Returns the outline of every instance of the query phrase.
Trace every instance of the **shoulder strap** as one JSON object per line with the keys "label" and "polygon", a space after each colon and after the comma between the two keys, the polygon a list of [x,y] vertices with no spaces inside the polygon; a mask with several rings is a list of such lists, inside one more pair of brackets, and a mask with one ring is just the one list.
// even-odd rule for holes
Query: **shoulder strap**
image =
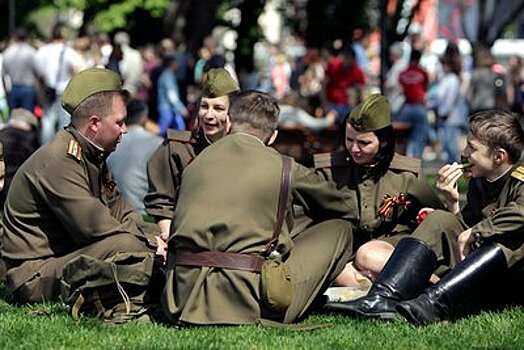
{"label": "shoulder strap", "polygon": [[59,63],[57,72],[56,77],[55,88],[58,86],[59,80],[62,74],[61,74],[63,69],[62,68],[64,60],[64,57],[66,49],[66,44],[64,41],[60,54],[59,59]]}
{"label": "shoulder strap", "polygon": [[339,167],[343,167],[348,165],[347,156],[344,152],[337,152],[333,153],[324,153],[314,154],[314,169],[326,168]]}
{"label": "shoulder strap", "polygon": [[282,156],[283,164],[280,185],[278,205],[277,214],[277,220],[274,229],[273,236],[269,242],[266,246],[264,253],[268,254],[277,246],[278,240],[283,224],[286,208],[289,193],[289,189],[291,177],[291,158],[287,156]]}
{"label": "shoulder strap", "polygon": [[168,141],[172,141],[184,143],[191,143],[193,136],[191,132],[189,131],[185,131],[173,129],[168,129],[167,132],[167,139]]}
{"label": "shoulder strap", "polygon": [[416,158],[409,157],[395,153],[395,154],[390,164],[390,169],[393,170],[408,171],[418,175],[421,171],[421,160]]}
{"label": "shoulder strap", "polygon": [[519,165],[512,171],[511,176],[521,181],[524,181],[524,165]]}

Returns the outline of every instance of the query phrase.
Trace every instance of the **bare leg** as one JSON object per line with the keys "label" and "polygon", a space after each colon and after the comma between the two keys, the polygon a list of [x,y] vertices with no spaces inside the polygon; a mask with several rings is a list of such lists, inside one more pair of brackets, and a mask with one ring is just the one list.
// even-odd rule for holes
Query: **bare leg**
{"label": "bare leg", "polygon": [[355,266],[355,262],[351,261],[346,265],[344,269],[337,277],[335,281],[335,286],[346,287],[352,287],[365,288],[369,287],[372,281],[365,273]]}
{"label": "bare leg", "polygon": [[[394,246],[387,242],[378,240],[373,240],[366,243],[357,250],[354,261],[347,264],[345,269],[337,278],[335,282],[337,286],[350,286],[359,287],[368,281],[373,282],[382,270],[394,250]],[[430,283],[437,283],[440,279],[435,275],[433,274],[430,279]]]}

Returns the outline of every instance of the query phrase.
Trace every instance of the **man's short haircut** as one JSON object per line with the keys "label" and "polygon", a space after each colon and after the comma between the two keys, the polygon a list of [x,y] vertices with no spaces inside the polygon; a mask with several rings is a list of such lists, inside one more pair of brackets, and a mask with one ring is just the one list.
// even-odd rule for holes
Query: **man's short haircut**
{"label": "man's short haircut", "polygon": [[65,26],[63,23],[59,22],[54,25],[52,29],[51,36],[53,40],[64,39],[65,35]]}
{"label": "man's short haircut", "polygon": [[244,132],[256,136],[265,142],[277,128],[280,109],[275,98],[265,93],[258,92],[253,90],[248,90],[232,96],[230,104],[229,114],[231,118],[233,132]]}
{"label": "man's short haircut", "polygon": [[111,91],[104,91],[93,94],[80,103],[76,109],[72,112],[71,119],[73,125],[78,126],[87,121],[89,117],[96,114],[98,116],[103,119],[111,113],[113,108],[113,100],[115,96],[121,96],[125,100],[125,96],[123,92]]}
{"label": "man's short haircut", "polygon": [[471,115],[469,119],[469,127],[471,134],[483,144],[487,145],[492,152],[500,148],[506,150],[512,164],[516,163],[520,160],[524,144],[524,132],[517,116],[509,112],[500,110],[484,110]]}
{"label": "man's short haircut", "polygon": [[422,56],[422,55],[421,51],[414,49],[411,51],[410,58],[410,62],[419,62]]}
{"label": "man's short haircut", "polygon": [[148,114],[148,107],[146,103],[138,99],[133,98],[127,102],[126,106],[127,114],[126,124],[129,125],[142,124],[145,119],[147,118]]}

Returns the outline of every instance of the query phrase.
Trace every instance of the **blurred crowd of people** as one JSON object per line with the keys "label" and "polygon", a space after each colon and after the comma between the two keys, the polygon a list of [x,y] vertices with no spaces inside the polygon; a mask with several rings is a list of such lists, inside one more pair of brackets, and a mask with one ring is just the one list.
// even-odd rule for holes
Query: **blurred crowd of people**
{"label": "blurred crowd of people", "polygon": [[[0,45],[0,65],[2,80],[0,86],[0,117],[6,128],[20,127],[20,108],[35,115],[22,129],[29,134],[33,150],[50,140],[56,132],[69,123],[69,116],[59,102],[66,84],[75,73],[90,67],[105,67],[121,75],[125,88],[134,100],[130,121],[135,125],[129,132],[139,139],[138,144],[146,142],[142,131],[153,135],[146,141],[158,146],[168,129],[191,130],[194,124],[194,115],[198,107],[199,90],[206,71],[212,68],[224,67],[239,83],[242,90],[253,89],[270,93],[279,101],[282,113],[281,128],[300,128],[316,133],[328,128],[336,131],[351,110],[369,94],[377,91],[380,71],[378,42],[372,33],[355,30],[348,41],[337,40],[326,49],[306,48],[298,41],[280,46],[264,43],[256,46],[253,67],[239,71],[234,66],[233,61],[213,38],[206,38],[195,56],[186,50],[185,43],[166,39],[136,48],[128,33],[121,31],[111,36],[104,33],[70,39],[66,27],[59,24],[54,27],[50,40],[46,43],[34,40],[24,28],[18,28],[11,39]],[[392,44],[389,49],[389,65],[384,85],[384,92],[391,104],[395,130],[406,142],[399,150],[409,156],[430,160],[440,157],[442,161],[458,161],[461,137],[464,133],[468,114],[482,109],[501,108],[522,114],[524,97],[522,59],[516,55],[501,64],[491,54],[489,48],[475,47],[471,58],[462,54],[455,43],[449,42],[444,52],[435,61],[420,33],[411,33],[405,41]],[[145,158],[155,147],[139,147]],[[4,142],[4,133],[0,133],[0,142]]]}

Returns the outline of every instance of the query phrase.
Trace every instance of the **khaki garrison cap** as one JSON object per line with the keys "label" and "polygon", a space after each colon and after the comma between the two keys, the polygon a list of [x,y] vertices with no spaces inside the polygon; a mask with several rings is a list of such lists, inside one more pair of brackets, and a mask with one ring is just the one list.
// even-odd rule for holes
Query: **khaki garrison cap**
{"label": "khaki garrison cap", "polygon": [[116,73],[110,70],[102,68],[93,68],[83,70],[73,76],[67,85],[62,96],[62,107],[71,114],[84,100],[93,95],[100,92],[106,92],[113,91],[118,92],[122,91],[122,82],[120,76]]}
{"label": "khaki garrison cap", "polygon": [[10,116],[10,121],[22,121],[27,123],[35,128],[39,127],[38,126],[38,120],[36,116],[33,113],[26,109],[22,108],[17,108],[13,110],[12,109]]}
{"label": "khaki garrison cap", "polygon": [[390,110],[390,106],[387,98],[379,94],[372,94],[365,98],[364,101],[352,110],[348,118],[348,122],[359,132],[370,132],[378,130],[390,125],[391,125]]}
{"label": "khaki garrison cap", "polygon": [[213,68],[208,71],[207,75],[207,79],[204,86],[202,94],[203,97],[214,98],[224,96],[234,92],[238,92],[240,90],[238,82],[234,79],[226,69],[222,68]]}

